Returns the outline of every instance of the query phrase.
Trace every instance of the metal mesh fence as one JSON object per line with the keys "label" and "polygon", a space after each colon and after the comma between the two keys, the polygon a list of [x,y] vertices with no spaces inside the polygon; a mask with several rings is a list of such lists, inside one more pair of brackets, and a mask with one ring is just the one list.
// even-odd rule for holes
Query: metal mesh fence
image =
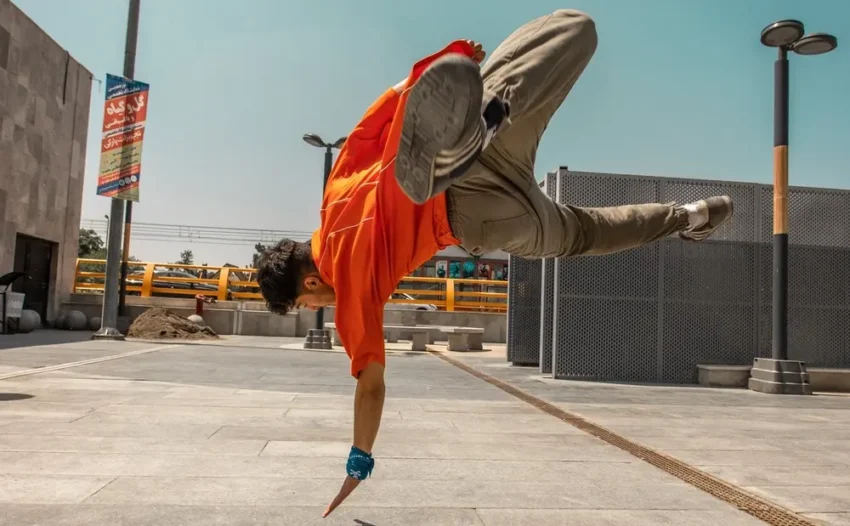
{"label": "metal mesh fence", "polygon": [[[509,357],[519,349],[516,342],[539,345],[541,371],[548,367],[546,334],[554,334],[552,371],[555,378],[676,383],[696,383],[698,363],[751,364],[754,357],[771,355],[772,233],[772,187],[738,182],[692,180],[560,171],[558,201],[588,207],[647,202],[687,202],[713,195],[728,194],[736,204],[735,218],[703,243],[688,243],[672,237],[641,248],[609,256],[569,258],[554,262],[553,332],[547,333],[546,319],[550,308],[545,298],[548,285],[546,263],[537,262],[534,272],[519,267],[526,284],[536,276],[538,318],[521,326],[509,320]],[[810,366],[850,367],[846,343],[850,338],[850,246],[850,191],[793,187],[790,191],[789,308],[789,358],[806,361]],[[509,318],[533,319],[532,295],[525,295],[521,304],[510,300]],[[519,334],[521,330],[536,331],[536,336]],[[522,361],[530,354],[525,346]]]}

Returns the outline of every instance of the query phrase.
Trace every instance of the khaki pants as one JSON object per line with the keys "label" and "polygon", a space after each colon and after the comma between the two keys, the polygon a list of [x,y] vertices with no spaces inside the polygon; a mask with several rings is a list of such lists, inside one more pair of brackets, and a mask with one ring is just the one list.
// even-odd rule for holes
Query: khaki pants
{"label": "khaki pants", "polygon": [[687,212],[673,204],[643,204],[601,208],[584,208],[561,205],[548,198],[535,181],[534,168],[537,147],[547,125],[589,62],[596,48],[597,38],[594,22],[585,14],[574,10],[560,10],[530,22],[513,33],[495,50],[482,68],[486,97],[499,96],[509,103],[511,124],[506,123],[472,168],[446,191],[452,229],[464,248],[475,256],[498,249],[526,258],[533,258],[607,254],[637,247],[664,237],[687,226]]}

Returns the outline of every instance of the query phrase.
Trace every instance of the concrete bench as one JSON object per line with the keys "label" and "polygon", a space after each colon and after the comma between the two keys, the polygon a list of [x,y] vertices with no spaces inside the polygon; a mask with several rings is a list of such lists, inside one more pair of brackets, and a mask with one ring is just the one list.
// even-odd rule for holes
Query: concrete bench
{"label": "concrete bench", "polygon": [[448,335],[448,351],[454,351],[483,350],[483,340],[484,328],[466,327],[450,327],[441,327],[440,331]]}
{"label": "concrete bench", "polygon": [[[384,324],[383,329],[385,338],[388,343],[397,343],[399,339],[399,333],[403,332],[407,332],[411,333],[411,351],[426,351],[428,343],[433,343],[433,332],[440,332],[438,328],[426,326],[412,326]],[[334,323],[325,323],[324,327],[332,333],[332,341],[334,346],[342,346],[343,344],[340,339]]]}

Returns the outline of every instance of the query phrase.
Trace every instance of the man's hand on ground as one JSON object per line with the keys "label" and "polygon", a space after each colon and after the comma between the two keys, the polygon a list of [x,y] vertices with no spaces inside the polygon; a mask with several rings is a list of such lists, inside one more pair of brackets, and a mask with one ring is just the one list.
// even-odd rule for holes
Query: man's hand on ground
{"label": "man's hand on ground", "polygon": [[483,49],[482,45],[472,40],[465,40],[473,47],[474,53],[473,59],[475,62],[480,64],[484,59],[487,53]]}
{"label": "man's hand on ground", "polygon": [[325,518],[326,517],[347,498],[350,493],[359,485],[360,481],[350,476],[347,476],[344,481],[342,487],[337,495],[329,505],[321,517]]}

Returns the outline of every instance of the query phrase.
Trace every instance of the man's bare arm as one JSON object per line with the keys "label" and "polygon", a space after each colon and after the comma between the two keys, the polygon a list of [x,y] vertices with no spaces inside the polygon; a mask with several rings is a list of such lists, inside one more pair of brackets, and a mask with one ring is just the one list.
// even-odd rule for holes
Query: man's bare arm
{"label": "man's bare arm", "polygon": [[[372,362],[359,374],[354,400],[354,419],[353,446],[365,453],[371,455],[375,440],[379,429],[385,397],[384,366],[376,362]],[[339,492],[323,514],[325,518],[348,497],[350,493],[359,485],[361,479],[349,475],[345,479]]]}
{"label": "man's bare arm", "polygon": [[353,446],[371,454],[380,425],[385,396],[384,366],[376,362],[371,362],[361,373],[358,379],[354,400],[354,429]]}

